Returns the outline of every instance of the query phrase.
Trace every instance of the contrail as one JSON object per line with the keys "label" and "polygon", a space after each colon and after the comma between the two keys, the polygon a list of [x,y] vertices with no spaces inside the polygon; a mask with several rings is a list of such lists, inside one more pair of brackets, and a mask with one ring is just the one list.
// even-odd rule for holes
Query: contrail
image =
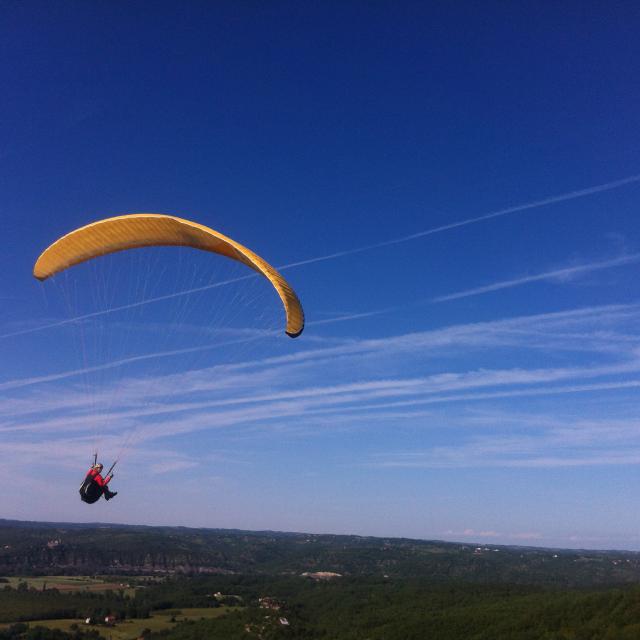
{"label": "contrail", "polygon": [[637,253],[611,260],[591,263],[549,271],[544,273],[508,280],[498,282],[488,285],[474,288],[433,298],[430,302],[443,302],[482,294],[494,291],[518,286],[522,284],[554,278],[560,278],[574,275],[628,264],[640,261],[640,253]]}
{"label": "contrail", "polygon": [[392,312],[398,308],[396,307],[389,307],[387,308],[359,313],[347,314],[332,318],[312,321],[305,324],[307,327],[348,321],[375,316]]}
{"label": "contrail", "polygon": [[281,270],[350,255],[374,249],[402,243],[430,235],[439,233],[456,228],[478,223],[487,220],[541,207],[557,203],[571,200],[615,189],[630,184],[640,182],[640,174],[636,174],[629,177],[583,189],[577,190],[535,201],[502,209],[479,216],[440,226],[393,239],[317,257],[291,263],[279,267]]}
{"label": "contrail", "polygon": [[50,382],[96,372],[120,367],[125,365],[147,360],[217,349],[221,347],[249,342],[261,339],[264,336],[256,336],[256,337],[233,340],[211,344],[157,352],[128,357],[88,367],[52,374],[30,378],[25,378],[16,380],[12,380],[0,383],[0,391],[25,387],[46,382]]}
{"label": "contrail", "polygon": [[[640,173],[628,177],[587,188],[573,191],[539,200],[494,211],[483,215],[440,226],[392,239],[294,262],[276,267],[281,271],[297,267],[347,256],[389,246],[395,245],[461,227],[512,214],[542,207],[553,204],[572,200],[615,189],[634,183],[640,182]],[[245,276],[200,287],[148,299],[126,305],[119,306],[64,320],[0,335],[1,339],[37,332],[81,321],[90,318],[145,305],[155,302],[192,294],[258,276],[255,273]]]}
{"label": "contrail", "polygon": [[39,326],[12,332],[0,335],[0,339],[21,335],[37,332],[47,329],[66,325],[84,321],[84,320],[120,311],[131,309],[153,303],[212,289],[255,277],[257,277],[257,274],[249,274],[249,275],[226,280],[211,284],[173,293],[146,299],[132,303],[98,311]]}
{"label": "contrail", "polygon": [[[35,377],[0,382],[0,391],[25,387],[48,382],[56,381],[96,372],[117,368],[138,362],[212,350],[236,344],[243,344],[279,335],[281,331],[265,330],[258,335],[246,338],[242,338],[209,344],[155,352],[127,357],[83,368]],[[343,315],[334,318],[312,322],[308,325],[338,323],[376,315],[387,312],[391,309],[383,309],[383,310],[367,312],[357,314]]]}

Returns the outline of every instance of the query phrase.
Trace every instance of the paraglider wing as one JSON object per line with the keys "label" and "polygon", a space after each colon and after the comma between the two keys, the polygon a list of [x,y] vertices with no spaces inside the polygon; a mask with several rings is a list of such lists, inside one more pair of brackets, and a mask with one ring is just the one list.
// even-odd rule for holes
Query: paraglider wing
{"label": "paraglider wing", "polygon": [[156,246],[186,246],[219,254],[243,263],[250,267],[268,279],[276,290],[284,306],[286,315],[286,333],[291,337],[298,337],[304,329],[304,314],[297,295],[279,272],[259,256],[247,248],[215,230],[191,221],[163,214],[129,214],[101,220],[75,230],[57,240],[42,253],[35,264],[33,274],[38,280],[44,280],[70,267],[98,257],[129,249]]}

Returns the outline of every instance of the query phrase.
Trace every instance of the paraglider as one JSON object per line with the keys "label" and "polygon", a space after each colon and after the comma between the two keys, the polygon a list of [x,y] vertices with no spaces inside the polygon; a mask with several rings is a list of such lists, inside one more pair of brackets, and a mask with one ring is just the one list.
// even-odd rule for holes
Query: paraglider
{"label": "paraglider", "polygon": [[98,501],[100,497],[104,496],[107,501],[116,496],[118,492],[111,492],[107,485],[113,478],[112,466],[104,479],[101,474],[104,466],[100,463],[94,463],[88,471],[79,491],[80,495],[82,501],[88,504],[92,504]]}
{"label": "paraglider", "polygon": [[[74,230],[58,239],[43,251],[34,265],[33,276],[43,281],[70,268],[102,256],[147,247],[187,247],[216,254],[246,265],[268,280],[276,291],[284,308],[285,316],[285,332],[291,338],[299,337],[304,328],[304,312],[295,291],[276,269],[251,250],[230,238],[208,227],[185,219],[163,214],[140,213],[116,216],[98,221]],[[97,464],[97,453],[80,489],[81,500],[92,505],[103,495],[108,501],[117,494],[107,487],[113,476],[113,465],[104,479],[101,474],[103,465]]]}

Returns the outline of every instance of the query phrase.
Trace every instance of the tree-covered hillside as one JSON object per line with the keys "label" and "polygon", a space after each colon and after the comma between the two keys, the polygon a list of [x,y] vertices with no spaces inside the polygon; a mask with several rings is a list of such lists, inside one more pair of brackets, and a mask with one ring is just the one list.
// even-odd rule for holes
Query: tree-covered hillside
{"label": "tree-covered hillside", "polygon": [[307,572],[329,571],[346,576],[422,578],[434,582],[462,581],[489,584],[520,584],[565,587],[586,587],[640,583],[640,554],[628,552],[569,551],[514,547],[459,544],[445,542],[346,536],[181,528],[102,525],[37,524],[0,521],[0,575],[69,574],[228,574],[297,575]]}
{"label": "tree-covered hillside", "polygon": [[640,590],[564,591],[522,587],[482,587],[466,585],[430,586],[415,580],[395,581],[355,579],[344,581],[303,585],[298,583],[262,585],[278,595],[282,607],[276,612],[254,607],[218,620],[186,623],[152,637],[164,640],[272,640],[289,638],[315,640],[634,640],[640,637]]}

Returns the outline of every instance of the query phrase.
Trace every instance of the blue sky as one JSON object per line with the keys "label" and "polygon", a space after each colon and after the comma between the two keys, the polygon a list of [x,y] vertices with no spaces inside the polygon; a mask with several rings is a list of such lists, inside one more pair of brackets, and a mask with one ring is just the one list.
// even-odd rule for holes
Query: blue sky
{"label": "blue sky", "polygon": [[[640,549],[637,493],[639,476],[640,162],[639,12],[633,7],[570,3],[555,7],[428,3],[69,3],[5,3],[0,28],[0,71],[5,94],[0,105],[0,217],[5,249],[0,253],[0,472],[2,517],[350,533],[551,546]],[[277,296],[255,277],[222,284],[249,274],[239,266],[181,249],[113,256],[42,285],[31,277],[32,264],[47,244],[76,227],[104,217],[131,212],[162,212],[192,219],[228,234],[281,268],[304,303],[309,326],[297,341],[285,338]],[[105,463],[122,453],[115,481],[118,499],[89,508],[75,494],[97,440]],[[129,307],[134,302],[175,294],[164,301]],[[82,322],[64,321],[99,311]]]}

